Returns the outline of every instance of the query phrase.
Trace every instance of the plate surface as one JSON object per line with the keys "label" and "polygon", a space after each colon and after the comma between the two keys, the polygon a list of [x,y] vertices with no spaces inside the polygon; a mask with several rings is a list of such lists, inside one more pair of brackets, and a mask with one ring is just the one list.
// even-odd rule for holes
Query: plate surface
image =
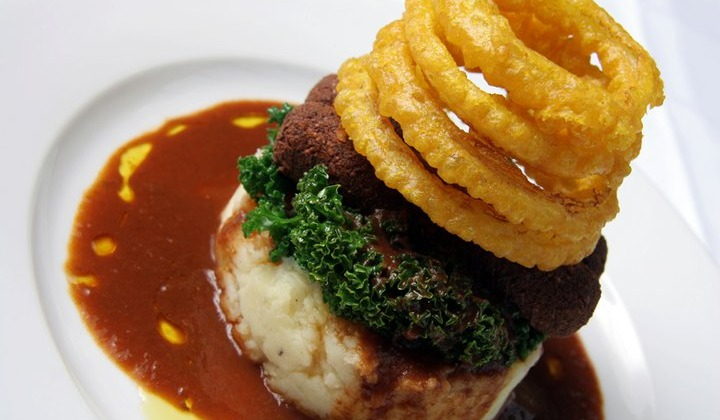
{"label": "plate surface", "polygon": [[[2,336],[14,338],[2,346],[0,418],[142,418],[137,387],[107,359],[84,328],[68,294],[63,271],[68,236],[79,199],[109,155],[124,142],[160,125],[163,120],[229,99],[300,99],[321,75],[335,70],[343,59],[369,50],[376,29],[401,14],[401,1],[345,2],[330,1],[210,2],[201,7],[189,1],[125,2],[108,10],[88,1],[74,0],[48,12],[19,1],[3,3],[0,20],[29,45],[27,54],[14,54],[21,66],[11,67],[2,82],[14,101],[3,115],[15,115],[2,142],[2,155],[9,157],[0,174],[3,190],[2,227]],[[720,309],[715,303],[720,293],[720,273],[684,221],[642,172],[635,172],[620,189],[622,213],[606,230],[611,252],[603,282],[604,293],[595,317],[582,333],[602,382],[608,419],[720,418],[720,404],[713,392],[720,380],[720,359],[713,356],[720,341],[713,328],[720,319]],[[652,135],[669,136],[661,129],[666,123],[662,114],[651,116],[646,127]],[[634,16],[616,1],[606,4],[620,19]],[[45,30],[39,34],[15,26],[30,23]],[[3,39],[3,51],[20,47]],[[13,80],[26,81],[24,85],[9,84]],[[4,20],[15,16],[16,23]]]}

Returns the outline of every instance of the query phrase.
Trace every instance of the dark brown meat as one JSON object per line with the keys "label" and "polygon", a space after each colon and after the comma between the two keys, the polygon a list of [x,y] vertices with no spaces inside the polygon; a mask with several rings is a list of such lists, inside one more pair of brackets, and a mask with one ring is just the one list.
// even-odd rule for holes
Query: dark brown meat
{"label": "dark brown meat", "polygon": [[310,91],[307,96],[305,102],[319,102],[328,105],[333,106],[334,99],[336,95],[336,88],[338,81],[336,74],[329,74],[321,79]]}
{"label": "dark brown meat", "polygon": [[536,268],[529,269],[504,259],[499,259],[491,255],[487,258],[493,262],[484,265],[484,284],[497,293],[502,293],[519,308],[521,313],[535,328],[552,336],[567,336],[574,333],[589,321],[599,300],[601,293],[599,278],[603,271],[607,252],[606,240],[601,237],[593,253],[577,264],[566,266],[550,271],[542,271]]}
{"label": "dark brown meat", "polygon": [[444,261],[457,261],[466,268],[468,275],[475,279],[476,292],[480,295],[494,295],[496,299],[507,301],[517,306],[524,318],[528,319],[533,327],[551,336],[568,336],[586,324],[592,315],[601,295],[599,279],[603,271],[607,252],[606,240],[602,237],[593,252],[578,264],[560,267],[551,271],[543,271],[536,268],[527,268],[504,258],[500,258],[472,243],[467,242],[448,232],[431,222],[420,209],[413,207],[408,216],[408,221],[412,223],[409,229],[411,246],[418,252],[431,255]]}
{"label": "dark brown meat", "polygon": [[[367,212],[379,207],[388,208],[397,208],[404,205],[404,200],[399,193],[385,186],[374,174],[374,170],[365,157],[357,153],[341,125],[340,120],[332,105],[325,103],[335,98],[333,78],[325,78],[307,96],[323,101],[312,101],[299,105],[289,113],[278,133],[274,148],[274,159],[282,173],[296,181],[307,171],[318,164],[326,164],[331,183],[340,183],[342,193],[347,205]],[[329,89],[332,89],[332,98],[327,98]]]}
{"label": "dark brown meat", "polygon": [[[578,264],[547,271],[524,267],[503,258],[498,258],[474,244],[466,242],[432,223],[421,210],[405,201],[399,193],[387,187],[375,177],[373,168],[366,159],[355,151],[332,105],[337,79],[333,74],[322,79],[310,92],[305,103],[295,108],[287,117],[278,134],[274,149],[274,158],[283,173],[296,181],[308,170],[318,164],[326,164],[332,183],[339,183],[345,203],[368,214],[377,209],[399,210],[406,212],[409,225],[409,243],[414,251],[427,254],[445,261],[456,261],[467,268],[468,274],[475,278],[476,292],[483,295],[492,295],[494,299],[514,304],[535,328],[551,336],[563,336],[570,335],[586,324],[592,315],[600,297],[599,277],[603,271],[607,249],[604,238],[600,240],[594,252]],[[400,128],[396,127],[397,134],[402,135]]]}

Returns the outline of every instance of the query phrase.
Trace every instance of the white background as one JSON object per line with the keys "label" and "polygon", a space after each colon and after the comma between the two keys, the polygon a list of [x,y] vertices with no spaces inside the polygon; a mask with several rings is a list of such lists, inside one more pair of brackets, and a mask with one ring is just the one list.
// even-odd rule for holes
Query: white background
{"label": "white background", "polygon": [[[54,349],[38,300],[32,275],[29,213],[33,213],[33,191],[43,158],[60,131],[75,113],[102,91],[129,76],[152,67],[195,58],[244,56],[304,63],[308,48],[322,49],[324,60],[314,63],[319,69],[334,71],[344,58],[368,51],[376,29],[401,12],[399,2],[369,2],[367,7],[378,7],[376,24],[359,27],[353,24],[353,11],[346,15],[345,10],[360,6],[338,1],[328,7],[325,18],[346,22],[327,24],[317,16],[278,14],[284,2],[204,1],[110,1],[69,0],[58,2],[27,0],[0,0],[0,235],[0,419],[41,418],[92,418],[90,411]],[[717,183],[720,179],[720,125],[714,100],[720,95],[720,84],[714,78],[720,59],[720,2],[713,0],[665,0],[609,1],[602,2],[650,51],[656,59],[666,82],[666,106],[651,113],[652,124],[635,168],[646,175],[718,262],[720,258],[720,205]],[[313,45],[286,46],[298,37],[273,35],[306,19],[311,23],[302,29]],[[249,26],[261,41],[236,37],[236,28]]]}

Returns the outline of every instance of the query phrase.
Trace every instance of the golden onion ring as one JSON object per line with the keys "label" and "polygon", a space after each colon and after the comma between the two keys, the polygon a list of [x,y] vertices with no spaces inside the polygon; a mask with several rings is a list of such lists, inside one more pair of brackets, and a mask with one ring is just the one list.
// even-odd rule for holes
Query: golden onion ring
{"label": "golden onion ring", "polygon": [[483,201],[473,199],[460,191],[444,183],[436,176],[428,171],[412,150],[395,132],[388,120],[380,115],[377,106],[377,91],[374,83],[361,59],[350,59],[343,64],[338,73],[339,80],[335,107],[341,117],[342,125],[351,138],[357,151],[365,156],[374,167],[378,178],[391,188],[398,190],[408,201],[418,206],[436,223],[452,233],[466,240],[474,242],[498,255],[528,266],[537,266],[542,269],[551,269],[560,265],[576,263],[591,251],[599,238],[599,234],[576,242],[555,242],[552,235],[539,233],[497,218]]}
{"label": "golden onion ring", "polygon": [[458,117],[491,142],[528,166],[546,168],[548,174],[564,178],[580,178],[609,172],[613,167],[614,155],[606,153],[587,153],[588,159],[576,159],[577,152],[541,132],[533,121],[523,113],[512,110],[504,97],[486,92],[472,82],[460,68],[435,31],[437,24],[430,0],[408,0],[404,17],[406,36],[415,61],[444,104],[454,112]]}
{"label": "golden onion ring", "polygon": [[624,150],[637,133],[637,127],[630,123],[630,119],[609,92],[575,75],[538,53],[528,48],[515,35],[507,20],[499,11],[495,3],[481,0],[435,0],[438,19],[444,30],[447,40],[460,48],[464,65],[474,68],[480,68],[489,83],[505,88],[508,92],[508,98],[526,110],[530,110],[541,131],[573,149],[593,149],[597,147],[597,139],[601,137],[608,150]]}
{"label": "golden onion ring", "polygon": [[534,0],[496,0],[497,4],[502,11],[520,11],[530,9],[537,17],[548,24],[574,34],[581,44],[585,53],[596,52],[602,64],[603,71],[610,79],[607,88],[616,98],[621,106],[631,113],[631,121],[636,122],[641,128],[641,119],[649,106],[659,106],[663,101],[663,86],[658,69],[650,56],[607,12],[590,0],[556,0],[553,7],[547,7],[544,1]]}
{"label": "golden onion ring", "polygon": [[[652,58],[616,23],[590,0],[559,0],[550,7],[540,0],[407,0],[404,18],[380,30],[371,53],[362,58],[349,60],[340,68],[335,107],[357,151],[367,157],[380,179],[422,209],[436,223],[465,240],[472,241],[500,257],[546,270],[577,262],[592,251],[605,223],[617,214],[617,188],[630,171],[630,163],[640,151],[642,118],[648,107],[659,105],[663,101],[662,84]],[[505,89],[506,95],[488,93],[471,81],[466,74],[480,71],[489,84]],[[453,114],[469,127],[465,132],[451,118]],[[401,126],[402,138],[392,129],[391,118]]]}
{"label": "golden onion ring", "polygon": [[569,213],[559,200],[529,182],[516,165],[486,144],[476,141],[457,127],[423,87],[424,83],[413,69],[412,57],[402,33],[402,21],[391,24],[379,31],[374,49],[368,56],[368,70],[378,89],[378,107],[381,114],[398,122],[402,129],[404,141],[419,152],[427,163],[435,169],[444,182],[461,186],[474,198],[480,199],[490,205],[510,223],[524,224],[527,228],[541,232],[555,231],[558,239],[579,239],[591,232],[601,229],[611,212],[616,211],[613,200],[607,200],[601,205],[580,213]]}
{"label": "golden onion ring", "polygon": [[562,67],[573,73],[604,87],[608,85],[608,77],[592,61],[592,52],[583,49],[578,38],[564,30],[557,25],[550,25],[539,20],[535,14],[524,9],[516,11],[507,11],[503,10],[503,14],[507,19],[515,34],[530,48],[540,53]]}

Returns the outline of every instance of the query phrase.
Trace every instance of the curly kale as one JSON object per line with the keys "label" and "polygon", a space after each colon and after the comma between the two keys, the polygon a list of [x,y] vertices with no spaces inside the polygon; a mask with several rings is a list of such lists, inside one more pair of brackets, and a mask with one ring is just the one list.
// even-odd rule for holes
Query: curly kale
{"label": "curly kale", "polygon": [[285,118],[292,110],[293,106],[287,103],[283,103],[280,107],[272,107],[268,109],[268,124],[276,124],[268,129],[268,136],[269,142],[271,146],[273,145],[278,132],[278,129],[282,124]]}
{"label": "curly kale", "polygon": [[[361,323],[402,346],[413,348],[425,348],[443,355],[447,360],[462,363],[474,369],[482,369],[508,365],[519,357],[523,358],[543,340],[542,334],[535,330],[515,311],[508,311],[472,293],[473,280],[457,268],[432,257],[420,255],[400,248],[382,254],[377,246],[380,235],[393,247],[393,238],[402,236],[408,225],[391,217],[378,221],[344,206],[338,185],[330,185],[326,168],[320,165],[313,168],[294,186],[280,173],[272,160],[272,142],[257,155],[240,159],[239,164],[241,183],[259,205],[247,215],[242,228],[246,236],[254,232],[268,231],[276,244],[269,257],[276,262],[283,257],[291,257],[321,286],[324,299],[331,311],[341,317]],[[286,112],[274,122],[281,124]],[[290,202],[285,199],[294,194]]]}
{"label": "curly kale", "polygon": [[248,235],[253,231],[268,231],[275,242],[276,248],[270,254],[271,260],[278,261],[283,255],[287,255],[285,248],[289,245],[286,238],[292,224],[287,221],[284,199],[294,189],[290,180],[280,173],[279,169],[273,161],[273,146],[277,132],[277,127],[281,125],[288,113],[292,110],[292,106],[283,103],[282,107],[273,107],[268,110],[270,124],[274,123],[277,125],[268,129],[268,136],[269,144],[259,149],[256,154],[239,158],[238,162],[239,180],[247,192],[258,204],[257,209],[249,214],[247,219],[243,226],[244,235]]}

